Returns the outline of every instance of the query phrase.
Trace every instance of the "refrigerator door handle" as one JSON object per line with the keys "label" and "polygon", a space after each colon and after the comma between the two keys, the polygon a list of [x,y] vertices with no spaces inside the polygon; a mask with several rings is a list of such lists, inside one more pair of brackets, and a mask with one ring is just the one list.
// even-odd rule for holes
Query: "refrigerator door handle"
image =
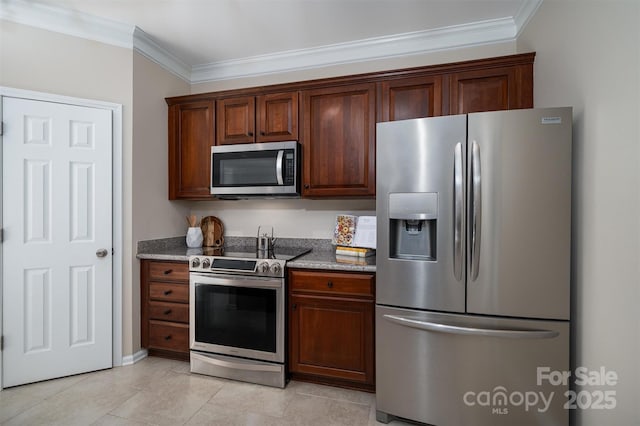
{"label": "refrigerator door handle", "polygon": [[477,142],[473,140],[471,148],[471,164],[472,186],[472,214],[471,237],[471,280],[475,280],[478,276],[479,271],[480,253],[481,230],[482,214],[481,173],[480,148]]}
{"label": "refrigerator door handle", "polygon": [[400,325],[416,328],[421,330],[461,335],[474,335],[492,337],[518,339],[546,339],[558,337],[559,332],[551,330],[521,329],[500,329],[460,326],[427,321],[424,321],[392,315],[382,315],[387,320]]}
{"label": "refrigerator door handle", "polygon": [[463,216],[464,204],[463,187],[464,183],[463,178],[462,149],[462,143],[458,142],[455,146],[454,153],[454,247],[453,266],[455,279],[460,281],[462,277],[462,266],[464,254],[463,251]]}

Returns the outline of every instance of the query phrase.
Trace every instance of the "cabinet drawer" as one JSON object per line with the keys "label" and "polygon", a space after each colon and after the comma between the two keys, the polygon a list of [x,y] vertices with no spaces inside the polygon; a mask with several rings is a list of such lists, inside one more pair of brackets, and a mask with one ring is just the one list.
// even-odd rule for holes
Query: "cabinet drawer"
{"label": "cabinet drawer", "polygon": [[189,323],[189,305],[184,304],[157,302],[149,302],[149,319],[177,322],[185,323]]}
{"label": "cabinet drawer", "polygon": [[374,296],[375,279],[373,274],[365,274],[359,273],[355,274],[326,272],[304,271],[299,271],[295,270],[290,272],[290,281],[291,291],[296,292],[301,292],[320,293],[324,295],[333,294],[343,296],[347,295],[362,296]]}
{"label": "cabinet drawer", "polygon": [[187,263],[157,262],[149,262],[149,276],[151,280],[171,281],[188,282],[189,278],[189,271]]}
{"label": "cabinet drawer", "polygon": [[189,324],[167,323],[159,321],[149,321],[149,348],[170,350],[174,351],[187,352],[189,351]]}
{"label": "cabinet drawer", "polygon": [[149,299],[153,300],[173,302],[189,303],[189,288],[188,284],[176,284],[152,282],[149,285]]}

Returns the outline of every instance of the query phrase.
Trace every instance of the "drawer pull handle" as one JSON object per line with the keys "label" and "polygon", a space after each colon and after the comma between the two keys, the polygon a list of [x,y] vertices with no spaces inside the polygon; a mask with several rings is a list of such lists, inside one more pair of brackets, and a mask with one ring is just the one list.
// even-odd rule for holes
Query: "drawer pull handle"
{"label": "drawer pull handle", "polygon": [[171,314],[172,310],[170,309],[168,309],[164,311],[164,315],[168,315]]}
{"label": "drawer pull handle", "polygon": [[172,292],[172,290],[165,290],[164,293],[165,296],[167,296],[171,294]]}
{"label": "drawer pull handle", "polygon": [[328,281],[327,286],[329,287],[327,288],[331,288],[333,287],[333,283],[332,281]]}
{"label": "drawer pull handle", "polygon": [[174,271],[171,269],[167,269],[169,270],[165,270],[164,273],[166,275],[168,275],[172,273]]}
{"label": "drawer pull handle", "polygon": [[167,341],[171,339],[173,337],[170,335],[168,335],[163,338]]}

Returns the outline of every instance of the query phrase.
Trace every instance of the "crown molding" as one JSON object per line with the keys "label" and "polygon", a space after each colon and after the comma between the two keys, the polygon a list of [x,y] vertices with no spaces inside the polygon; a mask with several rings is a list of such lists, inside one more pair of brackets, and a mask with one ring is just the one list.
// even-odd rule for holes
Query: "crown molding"
{"label": "crown molding", "polygon": [[136,26],[133,35],[133,49],[144,56],[182,79],[187,83],[191,83],[191,66],[187,64],[165,49],[156,42],[147,34]]}
{"label": "crown molding", "polygon": [[522,4],[520,8],[513,18],[516,29],[516,38],[519,36],[530,20],[535,14],[539,8],[543,1],[544,0],[525,0]]}
{"label": "crown molding", "polygon": [[19,0],[0,0],[0,19],[64,34],[130,49],[133,47],[132,35],[135,27],[131,25],[125,24],[102,18],[71,10],[47,5],[31,1]]}
{"label": "crown molding", "polygon": [[193,66],[191,76],[191,84],[213,81],[256,76],[367,61],[420,54],[436,51],[515,40],[516,30],[513,18],[500,19],[423,31],[367,39],[306,49],[286,51],[270,54]]}
{"label": "crown molding", "polygon": [[294,50],[198,65],[187,64],[156,42],[140,28],[75,11],[26,0],[0,0],[0,19],[6,20],[39,28],[134,50],[190,84],[257,76],[398,57],[423,54],[436,51],[448,50],[515,40],[544,0],[525,0],[513,18],[504,18],[442,28],[366,39],[306,49]]}

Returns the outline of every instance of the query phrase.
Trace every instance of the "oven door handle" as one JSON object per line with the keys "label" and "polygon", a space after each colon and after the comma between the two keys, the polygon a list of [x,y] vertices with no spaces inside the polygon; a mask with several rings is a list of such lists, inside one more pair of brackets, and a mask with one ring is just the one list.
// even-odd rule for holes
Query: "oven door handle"
{"label": "oven door handle", "polygon": [[240,370],[244,370],[268,372],[279,372],[283,369],[281,365],[252,364],[248,363],[238,363],[217,359],[210,357],[204,356],[191,351],[191,357],[200,361],[211,364],[217,365],[223,367]]}
{"label": "oven door handle", "polygon": [[196,273],[190,273],[190,281],[198,285],[215,285],[237,287],[264,288],[273,289],[278,289],[283,287],[283,278],[265,278],[247,277],[236,275],[220,275]]}

